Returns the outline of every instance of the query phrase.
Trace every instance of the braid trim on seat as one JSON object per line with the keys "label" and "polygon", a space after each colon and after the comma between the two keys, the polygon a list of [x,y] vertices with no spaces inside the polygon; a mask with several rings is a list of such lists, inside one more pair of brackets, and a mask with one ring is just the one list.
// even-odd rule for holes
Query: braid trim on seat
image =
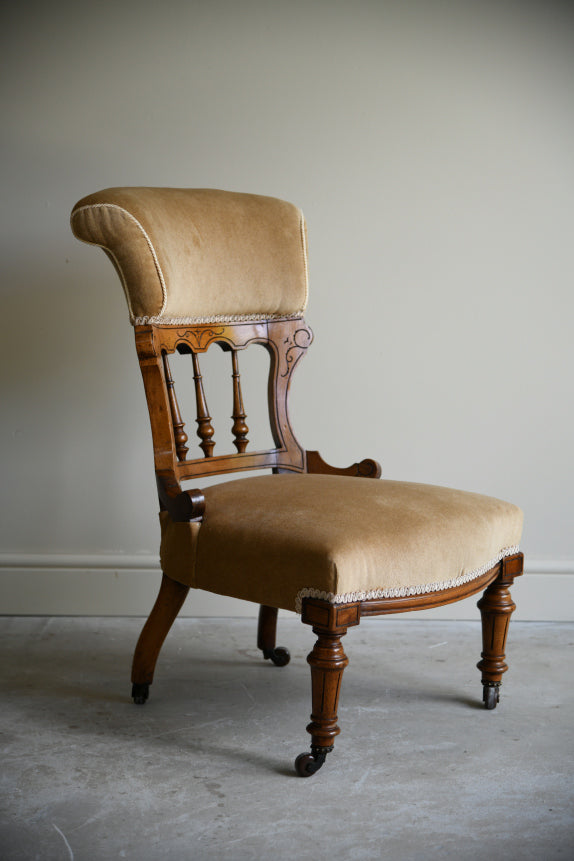
{"label": "braid trim on seat", "polygon": [[518,544],[504,549],[494,558],[479,568],[448,580],[411,586],[405,586],[347,593],[343,594],[336,594],[311,588],[303,588],[298,592],[295,602],[295,609],[297,613],[301,613],[303,599],[310,598],[327,601],[331,604],[344,604],[370,600],[405,597],[432,593],[461,586],[480,577],[496,566],[503,558],[513,555],[519,552]]}

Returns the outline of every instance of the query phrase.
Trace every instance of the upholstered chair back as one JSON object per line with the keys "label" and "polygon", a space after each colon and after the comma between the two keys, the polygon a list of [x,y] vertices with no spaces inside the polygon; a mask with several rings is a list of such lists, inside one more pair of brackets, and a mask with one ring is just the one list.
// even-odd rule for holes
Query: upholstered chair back
{"label": "upholstered chair back", "polygon": [[132,323],[136,325],[155,324],[195,324],[219,322],[236,322],[301,316],[306,306],[308,291],[306,230],[301,210],[288,202],[263,196],[204,189],[189,189],[128,187],[107,189],[85,197],[76,204],[71,215],[72,230],[78,239],[102,247],[114,263],[123,284]]}

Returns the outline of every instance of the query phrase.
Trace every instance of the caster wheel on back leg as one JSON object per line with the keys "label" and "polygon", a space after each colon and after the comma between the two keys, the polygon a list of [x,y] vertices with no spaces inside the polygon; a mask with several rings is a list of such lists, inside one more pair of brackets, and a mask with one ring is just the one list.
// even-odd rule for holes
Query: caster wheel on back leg
{"label": "caster wheel on back leg", "polygon": [[263,650],[263,655],[265,659],[271,660],[274,665],[279,667],[286,666],[290,661],[290,653],[285,647],[275,647],[277,648]]}
{"label": "caster wheel on back leg", "polygon": [[495,708],[499,701],[500,697],[500,687],[497,685],[485,685],[483,689],[483,701],[486,709],[491,710]]}
{"label": "caster wheel on back leg", "polygon": [[132,690],[131,695],[133,699],[135,704],[145,704],[148,698],[149,694],[149,684],[143,683],[144,684],[137,683],[132,684]]}

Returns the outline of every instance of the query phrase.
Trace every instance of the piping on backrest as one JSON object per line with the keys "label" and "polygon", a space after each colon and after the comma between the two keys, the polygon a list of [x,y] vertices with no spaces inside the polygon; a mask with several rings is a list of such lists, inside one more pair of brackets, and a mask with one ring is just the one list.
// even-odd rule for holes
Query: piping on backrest
{"label": "piping on backrest", "polygon": [[[158,276],[162,291],[163,301],[159,316],[161,316],[165,310],[167,303],[167,290],[164,276],[153,244],[149,236],[139,221],[127,210],[117,204],[109,203],[96,203],[80,207],[73,211],[70,218],[73,234],[77,235],[73,229],[73,219],[78,215],[83,212],[100,208],[105,208],[117,210],[130,219],[141,232],[147,244],[153,259]],[[129,311],[131,321],[137,326],[139,320],[146,320],[146,318],[138,318],[134,317],[131,301],[124,273],[122,268],[113,251],[106,246],[100,243],[90,242],[92,244],[102,248],[109,256],[112,260],[121,280]],[[82,241],[86,241],[82,237],[78,237]]]}
{"label": "piping on backrest", "polygon": [[[186,325],[300,318],[306,308],[309,292],[309,277],[305,219],[300,209],[273,198],[260,198],[254,207],[253,196],[215,190],[173,189],[108,189],[81,200],[71,215],[72,230],[78,239],[102,248],[110,258],[121,280],[133,325]],[[173,217],[172,200],[180,206],[184,203],[181,225]],[[195,249],[187,237],[195,233],[199,238]],[[122,202],[134,203],[137,218]],[[206,203],[206,221],[201,207],[202,195]],[[211,297],[215,306],[210,314]],[[245,224],[245,243],[241,233]],[[147,205],[152,219],[147,218]],[[146,214],[145,224],[139,219]],[[264,250],[260,261],[259,248]],[[163,215],[161,205],[167,206]],[[173,234],[169,233],[173,221]]]}

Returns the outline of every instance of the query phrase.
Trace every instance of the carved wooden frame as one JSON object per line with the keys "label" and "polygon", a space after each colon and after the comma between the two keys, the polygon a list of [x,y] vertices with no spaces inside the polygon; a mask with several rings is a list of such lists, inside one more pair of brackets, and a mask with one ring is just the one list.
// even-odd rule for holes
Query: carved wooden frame
{"label": "carved wooden frame", "polygon": [[312,670],[312,694],[313,710],[307,730],[311,736],[311,752],[300,754],[295,763],[298,773],[305,777],[312,775],[322,766],[340,730],[337,723],[337,710],[343,672],[348,662],[340,641],[350,627],[359,625],[361,617],[404,612],[444,605],[484,591],[478,605],[481,612],[483,648],[481,659],[477,666],[482,672],[483,700],[487,709],[493,709],[499,701],[502,675],[508,669],[505,659],[505,653],[510,617],[515,608],[509,589],[515,578],[523,573],[523,553],[517,553],[504,558],[495,566],[474,580],[460,586],[429,594],[359,601],[346,604],[333,604],[316,598],[304,598],[302,602],[302,622],[312,625],[317,638],[315,646],[307,658]]}
{"label": "carved wooden frame", "polygon": [[[148,404],[152,433],[155,469],[162,503],[171,510],[174,498],[180,497],[180,506],[189,516],[181,517],[181,511],[176,519],[190,519],[199,513],[183,501],[181,482],[189,479],[256,469],[272,468],[277,471],[306,472],[306,453],[295,437],[288,414],[288,396],[292,374],[300,359],[312,341],[312,331],[301,317],[280,320],[233,323],[186,325],[148,325],[135,327],[136,346]],[[203,392],[198,359],[214,342],[232,353],[234,420],[233,431],[238,452],[213,456],[210,438],[213,434]],[[237,352],[252,344],[262,344],[271,356],[268,383],[268,404],[270,425],[275,448],[253,452],[246,451],[246,428],[237,362]],[[192,355],[196,380],[196,395],[198,406],[204,411],[198,421],[205,457],[188,459],[185,435],[167,359],[175,350]]]}
{"label": "carved wooden frame", "polygon": [[[135,327],[135,339],[151,421],[155,468],[161,505],[175,521],[201,520],[206,502],[200,490],[182,490],[180,482],[195,478],[267,468],[273,471],[381,478],[381,466],[370,458],[341,469],[328,465],[316,451],[305,451],[293,432],[288,413],[288,398],[293,371],[314,337],[302,317],[281,320],[189,325],[148,325]],[[482,673],[483,697],[487,709],[497,706],[502,674],[506,671],[505,648],[509,618],[515,608],[508,588],[523,569],[523,554],[508,556],[490,570],[463,585],[421,595],[366,600],[336,605],[314,597],[302,599],[302,622],[311,625],[318,639],[307,660],[311,667],[313,710],[307,730],[311,735],[311,752],[300,755],[295,762],[299,775],[308,776],[320,769],[338,733],[337,708],[343,672],[348,663],[340,640],[349,627],[358,625],[362,617],[425,609],[451,603],[486,590],[478,605],[482,614],[483,652],[478,666]],[[213,431],[203,388],[199,358],[214,342],[232,354],[233,428],[237,453],[213,456]],[[268,383],[268,409],[274,448],[252,452],[246,451],[248,430],[242,396],[237,353],[252,344],[262,344],[271,356]],[[164,576],[158,599],[138,642],[133,665],[133,695],[136,702],[145,702],[160,647],[189,589]],[[187,436],[179,410],[168,357],[177,351],[192,355],[196,395],[198,435],[205,456],[188,460]],[[288,650],[275,646],[277,608],[260,606],[258,645],[264,656],[280,666],[289,662]]]}

